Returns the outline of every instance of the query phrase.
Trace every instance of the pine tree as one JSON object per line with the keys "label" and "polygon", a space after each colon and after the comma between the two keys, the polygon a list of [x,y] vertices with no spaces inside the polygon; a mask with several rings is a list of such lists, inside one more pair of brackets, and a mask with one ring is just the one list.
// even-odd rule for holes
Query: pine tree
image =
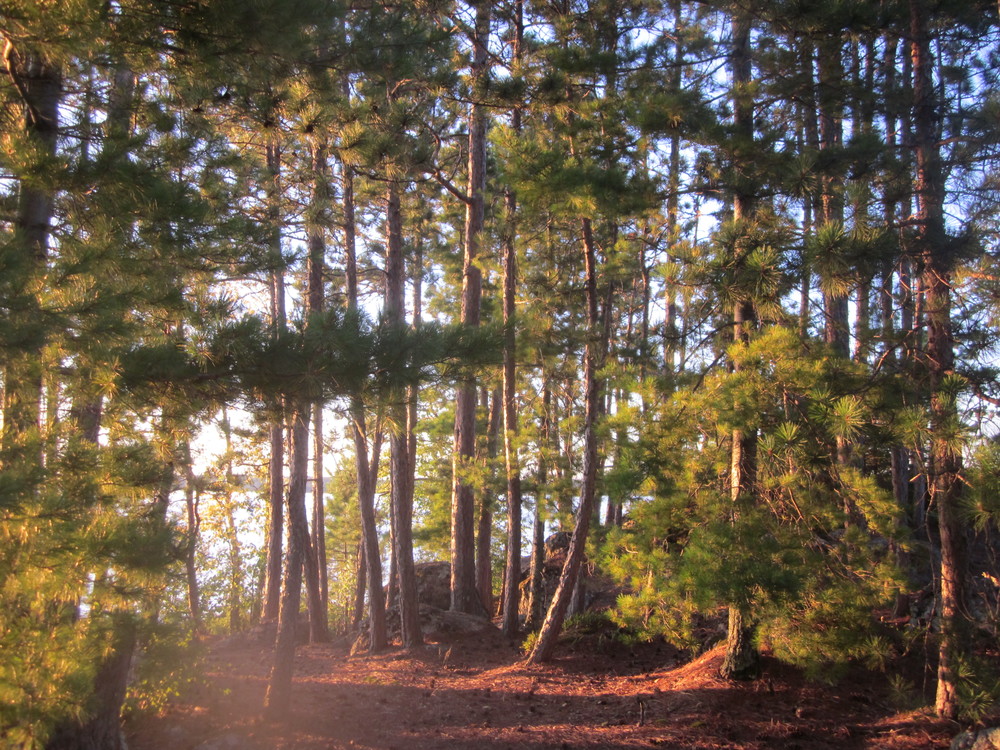
{"label": "pine tree", "polygon": [[[516,369],[517,361],[516,339],[517,263],[516,231],[517,223],[517,198],[513,188],[507,187],[505,191],[505,226],[503,240],[503,288],[502,303],[505,332],[502,389],[503,436],[508,514],[502,609],[502,631],[510,638],[516,637],[519,628],[522,526],[521,521],[523,505],[520,462],[517,451],[518,423],[516,392],[517,388]],[[511,25],[511,71],[513,75],[521,75],[523,38],[524,34],[523,0],[516,0]],[[521,129],[521,109],[516,105],[511,114],[511,128],[515,136]]]}
{"label": "pine tree", "polygon": [[[356,617],[360,617],[363,600],[362,580],[366,582],[369,593],[369,619],[368,636],[370,652],[377,653],[386,647],[385,603],[380,594],[382,586],[382,570],[374,503],[374,498],[382,439],[380,426],[376,426],[372,440],[372,449],[369,454],[368,425],[361,393],[351,394],[349,408],[350,428],[355,450],[355,468],[358,484],[358,501],[360,510],[362,542],[360,558],[364,563],[364,576],[359,575],[360,600],[355,607]],[[347,312],[353,319],[359,320],[358,264],[357,255],[356,215],[353,167],[342,160],[342,189],[345,281]],[[349,100],[350,88],[347,77],[342,80],[344,97]]]}
{"label": "pine tree", "polygon": [[[737,11],[732,22],[732,49],[730,59],[733,85],[734,137],[741,140],[739,147],[748,155],[754,136],[753,104],[750,98],[751,73],[750,42],[752,23],[749,17]],[[753,639],[753,624],[748,597],[730,603],[725,660],[721,669],[723,676],[740,679],[756,676],[758,656]],[[741,509],[754,502],[757,465],[757,440],[756,427],[745,428],[737,427],[732,432],[730,491],[737,525]],[[745,344],[757,322],[757,313],[753,299],[741,297],[734,300],[734,341]],[[733,221],[737,232],[745,231],[744,225],[753,221],[755,197],[746,185],[736,185],[733,191]],[[737,239],[736,250],[740,256],[749,250]],[[737,163],[735,169],[745,169],[746,165]]]}
{"label": "pine tree", "polygon": [[[462,278],[461,322],[467,326],[479,326],[482,291],[482,273],[479,262],[485,212],[486,162],[486,128],[485,109],[478,97],[488,74],[487,65],[488,43],[491,14],[491,0],[479,0],[475,5],[475,19],[471,42],[472,58],[470,69],[472,100],[469,109],[469,117],[467,190],[462,198],[466,205]],[[451,608],[457,611],[483,615],[485,609],[477,591],[475,572],[474,490],[462,475],[475,458],[476,388],[474,380],[465,380],[458,389],[455,415],[452,504],[451,581]]]}
{"label": "pine tree", "polygon": [[931,441],[928,482],[931,498],[937,506],[940,543],[941,629],[935,709],[941,717],[956,718],[959,708],[956,671],[962,637],[965,569],[963,530],[957,511],[960,488],[961,452],[953,441],[956,417],[955,398],[947,379],[954,373],[954,337],[951,320],[951,279],[944,222],[944,179],[937,139],[939,113],[933,82],[927,12],[918,1],[910,0],[909,5],[910,54],[913,60],[913,128],[915,159],[914,191],[917,200],[916,229],[913,243],[921,274],[927,327],[925,355],[931,396],[929,422]]}

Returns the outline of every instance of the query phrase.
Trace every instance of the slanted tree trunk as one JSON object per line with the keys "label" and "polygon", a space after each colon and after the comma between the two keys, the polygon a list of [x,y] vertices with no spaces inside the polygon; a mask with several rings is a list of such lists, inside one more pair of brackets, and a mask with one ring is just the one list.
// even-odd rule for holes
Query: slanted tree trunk
{"label": "slanted tree trunk", "polygon": [[358,494],[366,579],[368,592],[369,614],[369,648],[373,654],[384,649],[388,643],[385,618],[385,601],[382,595],[382,564],[374,502],[378,463],[374,458],[380,454],[378,444],[373,441],[371,467],[369,463],[367,432],[363,408],[359,399],[354,399],[351,409],[352,417],[351,430],[355,447],[355,464],[358,482]]}
{"label": "slanted tree trunk", "polygon": [[[382,563],[374,501],[381,446],[381,434],[377,429],[369,453],[368,428],[363,401],[360,394],[350,394],[350,431],[355,450],[355,466],[358,488],[358,500],[361,523],[361,547],[358,559],[364,563],[359,575],[364,575],[367,586],[359,585],[359,596],[364,597],[364,587],[368,590],[369,614],[368,621],[369,649],[373,654],[384,650],[388,643],[385,618],[385,602],[382,596]],[[350,166],[341,162],[344,253],[344,264],[348,314],[358,320],[359,310],[358,272],[356,241],[356,210],[354,194],[354,173]],[[363,606],[363,598],[355,607],[356,618],[360,619]],[[345,96],[350,96],[350,86],[345,77],[343,88]]]}
{"label": "slanted tree trunk", "polygon": [[584,448],[580,502],[576,515],[573,535],[556,590],[535,644],[527,659],[531,663],[543,663],[551,658],[576,586],[583,560],[587,536],[596,505],[596,482],[598,466],[597,421],[602,394],[603,383],[598,374],[606,354],[608,343],[606,330],[602,333],[598,312],[596,252],[590,220],[585,218],[581,220],[582,240],[585,268],[589,334],[583,356],[585,401],[584,432]]}

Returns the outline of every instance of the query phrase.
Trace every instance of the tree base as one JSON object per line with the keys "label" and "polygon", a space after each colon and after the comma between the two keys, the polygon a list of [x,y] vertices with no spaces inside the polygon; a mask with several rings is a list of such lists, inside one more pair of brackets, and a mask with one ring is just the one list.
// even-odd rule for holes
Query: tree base
{"label": "tree base", "polygon": [[719,674],[726,679],[733,680],[751,681],[760,678],[760,655],[753,641],[753,633],[754,629],[752,625],[746,625],[744,615],[737,608],[731,607],[729,613],[729,625],[726,654]]}

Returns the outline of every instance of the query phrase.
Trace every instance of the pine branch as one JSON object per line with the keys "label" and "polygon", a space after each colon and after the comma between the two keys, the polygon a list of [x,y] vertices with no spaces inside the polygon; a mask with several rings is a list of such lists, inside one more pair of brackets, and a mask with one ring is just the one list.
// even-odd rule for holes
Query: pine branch
{"label": "pine branch", "polygon": [[472,199],[465,192],[460,190],[447,176],[442,173],[439,167],[435,166],[433,175],[438,182],[449,192],[465,204],[472,204]]}

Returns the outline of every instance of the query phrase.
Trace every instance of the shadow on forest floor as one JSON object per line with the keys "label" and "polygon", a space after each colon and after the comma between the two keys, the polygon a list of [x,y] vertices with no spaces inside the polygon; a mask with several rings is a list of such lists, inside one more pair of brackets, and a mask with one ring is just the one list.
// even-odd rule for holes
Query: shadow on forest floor
{"label": "shadow on forest floor", "polygon": [[201,681],[172,702],[162,714],[137,718],[129,725],[130,750],[329,750],[359,748],[410,750],[493,748],[708,748],[814,750],[821,748],[899,750],[946,748],[959,728],[921,712],[897,713],[890,701],[891,690],[885,675],[858,671],[834,687],[806,681],[798,671],[766,658],[763,678],[753,683],[728,683],[717,676],[722,653],[716,649],[684,665],[680,654],[663,644],[624,645],[582,641],[562,646],[555,661],[542,667],[524,664],[518,651],[501,638],[491,636],[431,645],[414,653],[397,650],[374,656],[349,656],[345,646],[310,645],[298,649],[291,709],[282,720],[268,723],[260,719],[271,653],[259,644],[224,642],[210,649]]}

